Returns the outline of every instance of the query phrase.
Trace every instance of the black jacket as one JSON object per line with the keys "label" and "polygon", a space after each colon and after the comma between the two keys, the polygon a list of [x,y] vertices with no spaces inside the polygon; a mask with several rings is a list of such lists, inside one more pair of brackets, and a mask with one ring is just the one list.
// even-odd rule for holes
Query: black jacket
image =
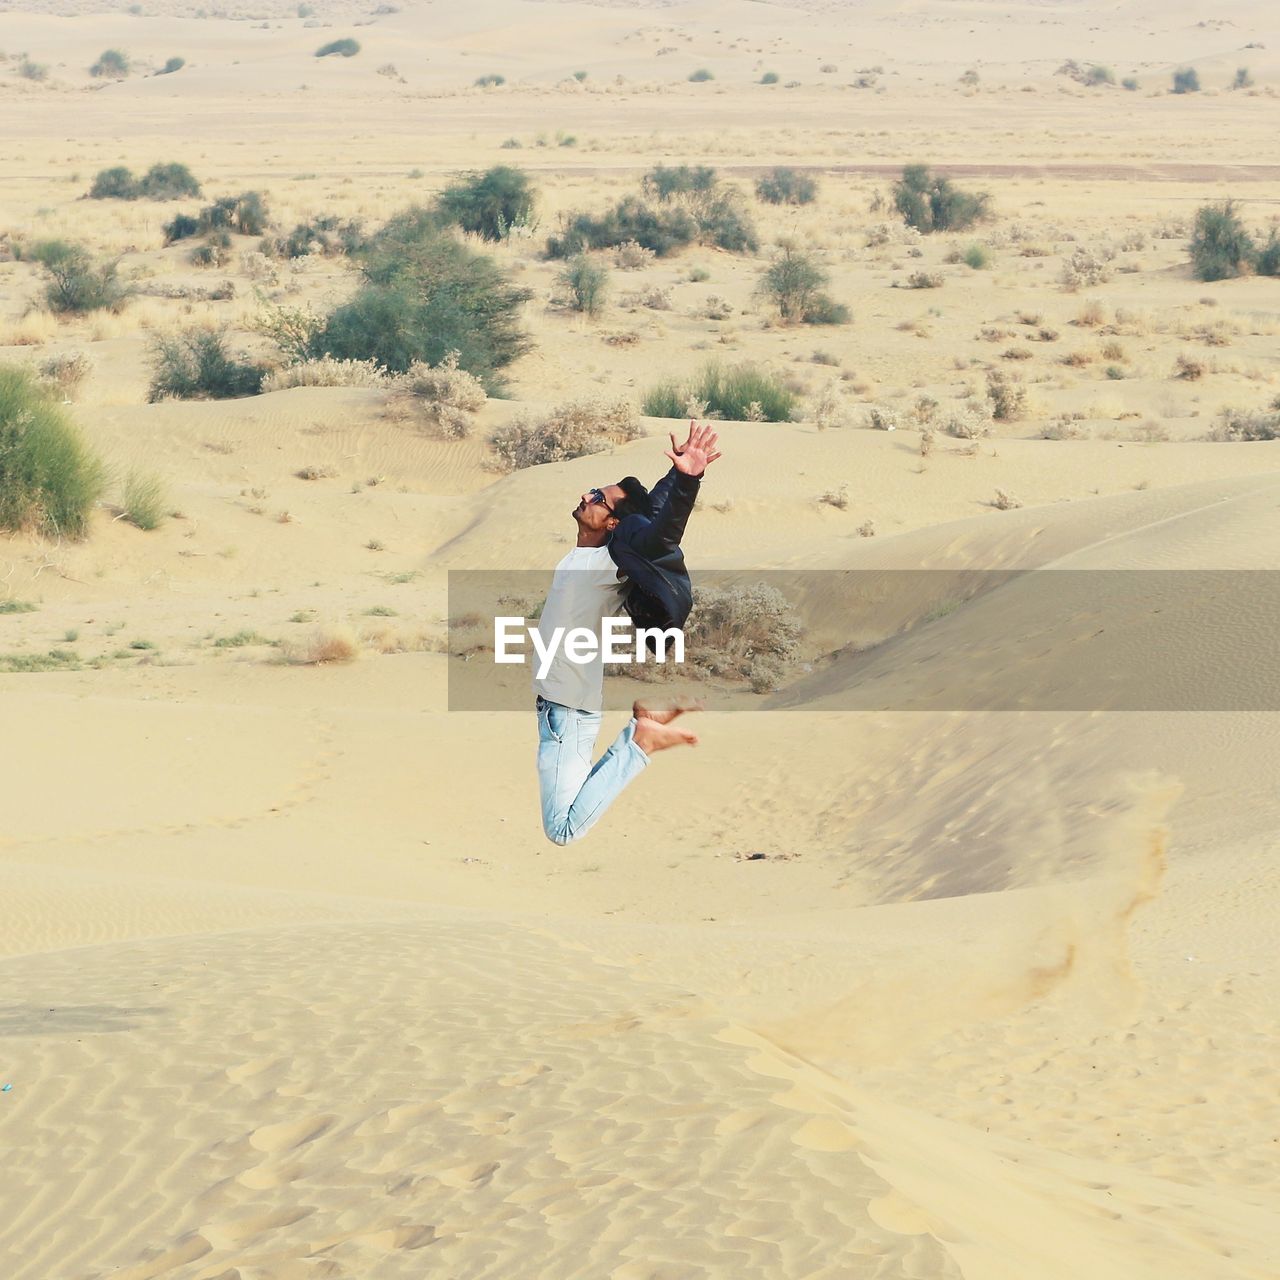
{"label": "black jacket", "polygon": [[607,545],[614,563],[629,580],[623,607],[638,627],[682,627],[692,609],[692,586],[679,545],[700,489],[700,478],[689,476],[672,467],[651,491],[652,518],[637,513],[625,516],[614,530]]}

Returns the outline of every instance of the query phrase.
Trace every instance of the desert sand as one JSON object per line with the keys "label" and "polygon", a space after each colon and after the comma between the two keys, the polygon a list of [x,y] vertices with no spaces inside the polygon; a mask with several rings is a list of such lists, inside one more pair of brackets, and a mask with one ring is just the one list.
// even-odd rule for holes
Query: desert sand
{"label": "desert sand", "polygon": [[[59,320],[42,308],[36,264],[0,261],[0,362],[85,352],[93,369],[65,406],[116,477],[83,542],[5,533],[1,542],[0,797],[0,1274],[8,1280],[382,1280],[393,1277],[620,1280],[1266,1280],[1280,1272],[1276,1039],[1280,994],[1280,720],[1273,709],[1003,709],[997,670],[1014,622],[1029,624],[1016,584],[962,601],[919,600],[883,634],[860,635],[845,572],[902,570],[1267,570],[1280,558],[1280,444],[1207,439],[1223,408],[1263,409],[1280,392],[1280,280],[1192,278],[1186,236],[1198,205],[1231,196],[1262,231],[1280,203],[1274,148],[1280,20],[1263,0],[1217,4],[672,3],[266,1],[241,9],[24,0],[0,13],[0,238],[75,237],[147,289],[118,313]],[[568,509],[584,489],[627,473],[657,479],[671,421],[607,453],[497,475],[486,437],[518,415],[589,397],[629,399],[716,356],[759,361],[793,380],[804,406],[793,423],[727,422],[684,545],[693,570],[828,571],[832,585],[803,598],[803,662],[775,694],[704,685],[699,748],[658,758],[584,842],[554,848],[539,831],[532,714],[449,711],[448,571],[551,568],[574,539]],[[241,400],[147,402],[152,339],[191,324],[226,325],[239,350],[270,354],[252,324],[260,299],[329,308],[354,288],[343,259],[303,258],[267,279],[250,255],[204,271],[160,233],[180,204],[84,200],[99,169],[186,162],[212,195],[259,189],[282,228],[323,212],[377,224],[466,171],[515,163],[538,183],[540,231],[486,250],[535,294],[523,317],[534,344],[466,440],[431,439],[369,387],[299,387]],[[818,200],[801,208],[751,203],[763,244],[756,256],[697,247],[614,277],[599,320],[565,312],[540,244],[563,211],[609,205],[656,163],[706,163],[746,190],[767,166],[796,165],[819,180]],[[881,201],[906,161],[936,163],[991,196],[995,217],[971,232],[915,237]],[[832,328],[778,325],[754,295],[760,269],[788,236],[818,256],[853,320]],[[922,397],[947,405],[981,385],[985,367],[1017,368],[1026,410],[977,440],[923,437]],[[1215,661],[1214,636],[1166,627],[1137,601],[1109,605],[1117,653]],[[117,517],[117,486],[138,465],[162,478],[175,514],[148,533]],[[1106,279],[1067,289],[1059,273],[1076,248],[1113,250]],[[976,672],[965,710],[925,706],[929,682]],[[320,637],[340,637],[356,660],[315,664],[279,660]],[[1070,58],[1140,83],[1088,88],[1055,71]],[[106,83],[86,70],[105,48],[127,49],[138,70]],[[1077,650],[1048,636],[1042,670],[1069,686]],[[1263,664],[1280,618],[1260,608],[1243,620]],[[874,678],[882,705],[851,710],[846,692]],[[358,57],[316,59],[321,42],[359,38]],[[991,257],[982,271],[945,258],[977,241]],[[1198,69],[1201,93],[1167,92],[1179,66]],[[940,289],[900,288],[916,269],[940,273]],[[22,54],[48,68],[42,81],[16,73]],[[231,299],[194,296],[229,278]],[[616,680],[615,702],[649,687]]]}

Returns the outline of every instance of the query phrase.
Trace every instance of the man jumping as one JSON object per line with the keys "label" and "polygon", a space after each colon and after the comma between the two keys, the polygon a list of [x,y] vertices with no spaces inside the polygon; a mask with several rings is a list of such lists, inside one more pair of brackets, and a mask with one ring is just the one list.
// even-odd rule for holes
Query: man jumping
{"label": "man jumping", "polygon": [[[578,528],[577,544],[558,564],[537,628],[547,638],[558,628],[587,628],[599,638],[602,620],[625,612],[638,627],[680,628],[692,608],[692,589],[679,545],[706,467],[719,457],[715,431],[691,423],[687,441],[664,452],[674,465],[651,492],[634,476],[585,492],[572,514]],[[637,699],[631,719],[601,758],[591,765],[603,708],[603,663],[598,653],[592,662],[571,661],[558,646],[544,678],[534,680],[539,731],[538,766],[544,833],[560,846],[583,837],[623,789],[647,766],[654,752],[698,741],[694,733],[672,723],[682,712],[701,709],[701,703],[683,698],[661,703]]]}

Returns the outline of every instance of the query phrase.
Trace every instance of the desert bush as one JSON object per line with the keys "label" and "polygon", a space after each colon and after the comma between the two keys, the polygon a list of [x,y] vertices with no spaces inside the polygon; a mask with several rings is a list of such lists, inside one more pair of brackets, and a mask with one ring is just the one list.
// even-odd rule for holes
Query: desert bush
{"label": "desert bush", "polygon": [[1059,274],[1059,282],[1066,291],[1073,292],[1085,287],[1093,287],[1110,279],[1110,263],[1115,254],[1108,246],[1089,248],[1078,245],[1064,261]]}
{"label": "desert bush", "polygon": [[777,72],[768,71],[763,73],[759,81],[763,85],[773,85],[778,83],[780,78]]}
{"label": "desert bush", "polygon": [[90,74],[96,78],[119,79],[127,78],[132,68],[130,60],[124,52],[114,49],[109,49],[104,51],[93,65],[89,68]]}
{"label": "desert bush", "polygon": [[1198,73],[1193,67],[1183,67],[1174,71],[1172,79],[1172,93],[1177,94],[1185,94],[1199,91],[1201,87]]}
{"label": "desert bush", "polygon": [[504,240],[512,226],[532,224],[537,195],[526,173],[511,166],[495,166],[483,173],[470,175],[446,187],[438,198],[436,207],[443,223],[457,226],[486,240],[496,242]]}
{"label": "desert bush", "polygon": [[333,56],[352,57],[360,52],[361,47],[358,41],[352,38],[340,38],[325,44],[317,49],[314,56],[318,58]]}
{"label": "desert bush", "polygon": [[489,73],[476,78],[473,82],[474,86],[483,88],[500,86],[506,83],[505,76],[495,73]]}
{"label": "desert bush", "polygon": [[259,247],[263,254],[270,257],[292,259],[312,255],[335,257],[355,253],[363,245],[365,238],[362,224],[356,219],[343,220],[334,215],[320,215],[307,222],[297,224],[290,234],[264,237]]}
{"label": "desert bush", "polygon": [[796,246],[794,242],[788,241],[781,244],[779,254],[761,276],[757,292],[775,307],[784,323],[841,323],[848,320],[848,311],[832,302],[823,290],[829,279],[828,273],[808,254]]}
{"label": "desert bush", "polygon": [[38,377],[42,384],[66,399],[70,399],[93,368],[93,361],[84,352],[66,352],[47,357],[38,365]]}
{"label": "desert bush", "polygon": [[777,687],[790,663],[794,662],[803,632],[802,622],[783,593],[765,582],[725,588],[703,587],[694,588],[692,612],[685,626],[685,670],[688,674],[749,682],[756,692],[767,692]]}
{"label": "desert bush", "polygon": [[1026,400],[1026,390],[1023,385],[1000,370],[990,370],[987,374],[987,396],[991,406],[992,417],[1000,421],[1010,421],[1018,419],[1025,410]]}
{"label": "desert bush", "polygon": [[989,505],[1000,510],[1008,510],[1020,508],[1023,504],[1016,496],[1002,489],[996,489],[995,494]]}
{"label": "desert bush", "polygon": [[584,254],[580,254],[568,262],[556,277],[556,281],[565,291],[570,308],[593,318],[603,310],[608,274],[604,267],[595,264]]}
{"label": "desert bush", "polygon": [[118,508],[123,518],[141,530],[152,531],[159,527],[170,507],[168,496],[163,482],[155,474],[134,469],[126,476]]}
{"label": "desert bush", "polygon": [[1083,82],[1090,86],[1115,85],[1115,77],[1112,69],[1100,64],[1092,64],[1085,70]]}
{"label": "desert bush", "polygon": [[43,267],[49,279],[44,294],[50,309],[58,314],[78,314],[98,310],[118,310],[129,296],[129,290],[118,278],[118,264],[114,262],[96,263],[84,247],[61,240],[50,240],[37,243],[31,250],[31,257]]}
{"label": "desert bush", "polygon": [[100,171],[96,176],[88,193],[90,199],[124,199],[129,200],[137,198],[137,179],[129,168],[122,166],[116,166]]}
{"label": "desert bush", "polygon": [[449,352],[441,363],[435,366],[419,363],[412,364],[408,371],[392,380],[392,387],[396,394],[415,404],[433,434],[446,439],[462,439],[470,434],[474,414],[484,407],[487,397],[483,386],[478,378],[458,366],[458,352]]}
{"label": "desert bush", "polygon": [[954,404],[941,412],[937,422],[938,427],[946,434],[955,438],[974,440],[990,435],[992,430],[992,413],[989,400],[981,403],[961,404]]}
{"label": "desert bush", "polygon": [[813,202],[816,198],[817,184],[813,178],[789,167],[775,167],[756,180],[755,189],[757,197],[766,203],[801,205]]}
{"label": "desert bush", "polygon": [[1121,82],[1122,88],[1129,92],[1137,91],[1140,87],[1140,82],[1134,77],[1125,77]]}
{"label": "desert bush", "polygon": [[1251,73],[1248,67],[1242,66],[1236,70],[1231,87],[1234,90],[1244,90],[1252,87],[1254,83]]}
{"label": "desert bush", "polygon": [[908,225],[923,233],[947,230],[965,230],[988,215],[989,196],[984,193],[969,193],[954,187],[947,177],[933,174],[925,164],[912,164],[904,167],[902,179],[893,186],[894,205]]}
{"label": "desert bush", "polygon": [[962,261],[973,270],[982,270],[990,265],[990,255],[988,251],[983,245],[975,243],[969,246],[962,255]]}
{"label": "desert bush", "polygon": [[200,196],[201,187],[186,165],[174,162],[155,164],[139,179],[127,167],[119,166],[100,171],[96,176],[88,194],[92,199],[121,199],[128,200],[143,199],[169,200],[187,196]]}
{"label": "desert bush", "polygon": [[1271,277],[1280,276],[1280,230],[1272,226],[1267,241],[1258,249],[1254,262],[1254,269],[1258,275]]}
{"label": "desert bush", "polygon": [[818,498],[818,503],[832,506],[839,510],[845,510],[849,507],[850,498],[848,481],[835,488],[824,491]]}
{"label": "desert bush", "polygon": [[612,446],[638,438],[643,432],[630,405],[623,401],[605,404],[590,399],[561,405],[545,417],[536,420],[522,413],[511,423],[497,430],[490,440],[498,470],[509,471],[570,459],[608,450]]}
{"label": "desert bush", "polygon": [[706,68],[700,68],[693,71],[688,75],[687,79],[691,82],[697,83],[710,81],[715,78],[713,72]]}
{"label": "desert bush", "polygon": [[27,531],[54,537],[81,538],[87,532],[90,515],[104,488],[106,471],[74,425],[27,370],[0,366],[0,528],[12,531]]}
{"label": "desert bush", "polygon": [[1280,411],[1245,410],[1232,408],[1222,410],[1218,420],[1205,438],[1218,442],[1268,441],[1280,439]]}
{"label": "desert bush", "polygon": [[614,251],[613,260],[616,267],[623,270],[638,270],[643,269],[651,264],[656,256],[653,251],[633,241],[627,241],[617,247]]}
{"label": "desert bush", "polygon": [[1236,204],[1231,200],[1198,208],[1189,247],[1195,275],[1201,280],[1212,281],[1235,277],[1247,270],[1255,255],[1253,242],[1238,213]]}
{"label": "desert bush", "polygon": [[325,318],[304,307],[290,307],[267,302],[250,323],[250,327],[273,342],[289,363],[295,364],[310,360],[317,334],[325,327]]}
{"label": "desert bush", "polygon": [[494,260],[475,252],[439,228],[429,211],[414,208],[392,219],[357,254],[365,281],[353,298],[330,314],[309,344],[307,355],[378,361],[392,372],[403,373],[414,363],[440,364],[452,350],[459,352],[459,366],[478,377],[492,393],[502,385],[499,371],[529,349],[530,341],[518,324],[522,306],[533,296],[530,290],[514,286]]}
{"label": "desert bush", "polygon": [[192,399],[226,399],[255,395],[260,392],[266,369],[263,365],[237,359],[228,351],[225,334],[222,330],[192,329],[177,335],[156,337],[150,351],[153,372],[147,399],[154,402],[167,398]]}
{"label": "desert bush", "polygon": [[[685,382],[666,380],[650,389],[643,398],[641,411],[647,416],[676,418],[686,416],[713,417],[739,421],[791,421],[796,409],[796,395],[779,378],[748,362],[726,367],[713,360]],[[698,413],[689,413],[691,406],[701,407]]]}
{"label": "desert bush", "polygon": [[1206,370],[1205,362],[1199,358],[1185,353],[1181,353],[1176,357],[1174,377],[1188,381],[1196,381],[1202,378]]}
{"label": "desert bush", "polygon": [[281,645],[281,655],[284,661],[291,665],[308,665],[315,666],[352,662],[360,655],[359,643],[349,628],[340,626],[317,627],[306,639],[300,641],[288,640]]}
{"label": "desert bush", "polygon": [[692,215],[685,208],[655,208],[637,197],[629,196],[620,201],[613,209],[598,217],[583,212],[563,215],[560,233],[547,239],[547,256],[554,259],[571,257],[587,249],[612,248],[628,242],[635,242],[662,258],[691,243],[698,237],[699,227]]}
{"label": "desert bush", "polygon": [[715,170],[708,166],[669,166],[659,165],[645,174],[642,180],[642,188],[647,196],[664,203],[676,199],[692,201],[709,199],[720,183]]}
{"label": "desert bush", "polygon": [[174,56],[167,59],[163,66],[154,74],[159,75],[163,75],[175,73],[186,65],[185,58],[178,56]]}
{"label": "desert bush", "polygon": [[23,55],[16,69],[18,75],[25,79],[36,82],[43,82],[48,78],[49,70],[48,65],[35,62],[30,57]]}
{"label": "desert bush", "polygon": [[940,273],[930,273],[919,271],[910,274],[907,278],[905,287],[909,289],[930,289],[942,287],[944,279]]}
{"label": "desert bush", "polygon": [[372,360],[338,360],[328,357],[317,359],[305,359],[267,373],[263,378],[260,389],[263,394],[298,387],[349,387],[382,388],[391,386],[386,370]]}
{"label": "desert bush", "polygon": [[714,169],[706,166],[676,166],[658,166],[645,175],[642,185],[646,195],[662,204],[674,204],[687,210],[696,224],[696,239],[734,252],[753,251],[759,246],[754,225],[738,189],[721,185]]}
{"label": "desert bush", "polygon": [[246,235],[261,236],[266,229],[269,217],[266,201],[257,191],[248,191],[236,196],[221,197],[196,215],[179,214],[163,227],[166,245],[188,238],[220,230]]}

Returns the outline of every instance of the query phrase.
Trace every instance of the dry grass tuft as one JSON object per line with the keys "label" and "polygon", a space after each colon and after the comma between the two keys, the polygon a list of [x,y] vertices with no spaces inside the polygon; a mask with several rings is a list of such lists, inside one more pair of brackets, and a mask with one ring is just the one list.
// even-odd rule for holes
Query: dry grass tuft
{"label": "dry grass tuft", "polygon": [[358,639],[349,628],[336,626],[323,626],[316,628],[304,641],[287,641],[282,647],[283,660],[292,665],[325,665],[337,663],[349,663],[358,657],[360,650]]}

